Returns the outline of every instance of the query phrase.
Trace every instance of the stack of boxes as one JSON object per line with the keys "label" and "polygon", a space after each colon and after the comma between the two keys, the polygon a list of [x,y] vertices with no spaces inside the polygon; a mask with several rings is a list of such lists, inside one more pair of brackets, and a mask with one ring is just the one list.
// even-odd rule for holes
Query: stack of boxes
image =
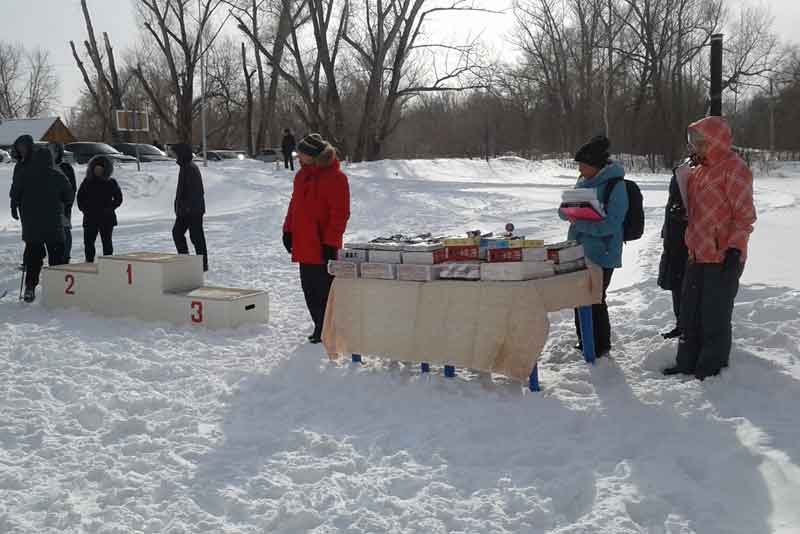
{"label": "stack of boxes", "polygon": [[443,279],[502,281],[518,281],[542,278],[584,269],[586,265],[583,253],[583,247],[576,242],[565,242],[546,246],[542,240],[530,240],[520,237],[495,237],[470,231],[466,237],[434,238],[428,234],[411,238],[396,236],[389,238],[380,238],[367,243],[349,243],[339,252],[339,260],[329,262],[329,273],[337,277],[425,282]]}

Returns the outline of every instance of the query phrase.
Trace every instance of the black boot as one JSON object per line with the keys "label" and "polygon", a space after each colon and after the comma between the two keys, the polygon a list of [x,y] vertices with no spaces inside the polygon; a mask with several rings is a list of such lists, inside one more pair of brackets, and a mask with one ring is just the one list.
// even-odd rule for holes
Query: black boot
{"label": "black boot", "polygon": [[662,370],[662,374],[665,376],[670,376],[674,375],[681,374],[693,375],[695,373],[690,371],[684,370],[677,366],[672,366],[674,367],[669,367]]}
{"label": "black boot", "polygon": [[34,302],[35,298],[35,288],[26,288],[24,294],[23,298],[24,302],[29,303],[30,303]]}
{"label": "black boot", "polygon": [[672,331],[666,332],[661,334],[664,339],[671,339],[678,338],[681,336],[682,332],[680,328],[676,326],[676,327],[671,330]]}

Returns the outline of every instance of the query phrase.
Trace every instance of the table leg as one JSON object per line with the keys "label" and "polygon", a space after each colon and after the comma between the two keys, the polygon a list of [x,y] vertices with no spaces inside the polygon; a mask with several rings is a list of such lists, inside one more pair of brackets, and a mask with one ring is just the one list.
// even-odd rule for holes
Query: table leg
{"label": "table leg", "polygon": [[425,362],[424,362],[420,364],[421,373],[429,373],[430,371],[430,364]]}
{"label": "table leg", "polygon": [[455,377],[456,373],[455,366],[445,365],[444,368],[444,376],[450,378],[451,378]]}
{"label": "table leg", "polygon": [[355,363],[362,363],[362,356],[359,354],[352,354],[352,362]]}
{"label": "table leg", "polygon": [[534,366],[529,379],[529,387],[531,391],[538,392],[540,391],[539,377],[538,368],[538,364]]}
{"label": "table leg", "polygon": [[592,310],[591,306],[583,306],[579,308],[579,318],[581,333],[581,339],[585,361],[589,363],[594,363],[596,356],[596,349],[594,343],[593,323]]}

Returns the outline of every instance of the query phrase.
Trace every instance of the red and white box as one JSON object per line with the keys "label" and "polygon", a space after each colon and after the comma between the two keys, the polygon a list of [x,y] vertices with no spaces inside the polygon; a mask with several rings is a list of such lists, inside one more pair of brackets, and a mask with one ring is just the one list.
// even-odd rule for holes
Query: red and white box
{"label": "red and white box", "polygon": [[571,262],[576,261],[585,257],[584,249],[583,246],[574,241],[567,241],[565,242],[559,243],[547,246],[548,255],[548,259],[552,261],[556,264]]}
{"label": "red and white box", "polygon": [[403,264],[398,266],[398,279],[402,281],[428,282],[440,279],[440,274],[445,265]]}
{"label": "red and white box", "polygon": [[550,277],[555,274],[553,262],[498,262],[496,263],[487,263],[481,264],[481,279],[487,281],[520,281]]}
{"label": "red and white box", "polygon": [[338,261],[333,260],[328,262],[328,273],[333,276],[338,278],[353,279],[359,278],[360,274],[360,263],[355,262],[338,260]]}
{"label": "red and white box", "polygon": [[540,262],[548,260],[548,250],[543,248],[501,248],[488,250],[488,261],[492,263],[507,262]]}
{"label": "red and white box", "polygon": [[397,264],[385,263],[375,263],[370,262],[360,264],[361,272],[361,278],[370,279],[393,280],[397,279]]}
{"label": "red and white box", "polygon": [[360,249],[344,248],[339,250],[338,257],[338,261],[344,261],[358,263],[363,263],[369,261],[369,251],[365,249]]}
{"label": "red and white box", "polygon": [[400,264],[402,261],[402,253],[399,248],[395,250],[369,250],[369,262],[373,263]]}
{"label": "red and white box", "polygon": [[481,250],[479,245],[465,245],[461,246],[450,246],[446,247],[447,262],[461,262],[480,261],[480,254]]}

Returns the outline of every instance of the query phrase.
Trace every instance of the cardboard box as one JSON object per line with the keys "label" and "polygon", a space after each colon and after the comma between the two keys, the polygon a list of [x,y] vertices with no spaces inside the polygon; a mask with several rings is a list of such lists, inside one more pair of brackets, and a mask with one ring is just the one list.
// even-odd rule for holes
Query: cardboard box
{"label": "cardboard box", "polygon": [[547,249],[541,248],[502,248],[498,249],[490,249],[488,252],[488,262],[518,262],[522,261],[529,262],[540,262],[548,260],[548,253]]}
{"label": "cardboard box", "polygon": [[585,257],[583,246],[574,241],[568,241],[564,242],[546,246],[548,254],[548,259],[557,264],[576,261]]}
{"label": "cardboard box", "polygon": [[459,262],[480,261],[480,247],[477,245],[460,245],[458,246],[449,246],[446,248],[447,254],[447,262]]}
{"label": "cardboard box", "polygon": [[339,249],[338,258],[339,261],[346,261],[350,262],[361,263],[369,261],[369,251],[365,249],[358,249],[344,248],[340,250]]}
{"label": "cardboard box", "polygon": [[440,278],[447,279],[479,280],[481,264],[477,263],[448,263],[442,265],[442,268],[440,272]]}
{"label": "cardboard box", "polygon": [[355,279],[360,277],[360,262],[343,261],[339,260],[340,261],[329,261],[328,266],[328,273],[333,276],[339,278]]}
{"label": "cardboard box", "polygon": [[544,247],[544,240],[532,240],[521,238],[508,239],[502,238],[492,238],[490,239],[484,239],[481,245],[491,249],[526,248],[539,248]]}
{"label": "cardboard box", "polygon": [[481,237],[468,237],[466,238],[449,238],[445,239],[443,243],[445,247],[477,246],[480,246],[481,242]]}
{"label": "cardboard box", "polygon": [[441,272],[444,267],[443,265],[428,265],[408,264],[398,265],[398,279],[404,281],[411,281],[424,282],[438,280]]}
{"label": "cardboard box", "polygon": [[447,260],[447,252],[445,248],[442,247],[437,250],[426,252],[402,252],[402,264],[431,265],[443,263]]}
{"label": "cardboard box", "polygon": [[402,253],[399,249],[394,251],[384,250],[371,250],[369,253],[369,257],[370,263],[378,263],[399,264],[402,260]]}
{"label": "cardboard box", "polygon": [[555,274],[554,267],[551,262],[501,262],[497,263],[489,263],[481,264],[481,279],[488,281],[519,281],[550,277]]}
{"label": "cardboard box", "polygon": [[444,249],[444,244],[439,241],[427,241],[429,242],[411,243],[407,243],[402,246],[403,252],[433,252],[439,250]]}
{"label": "cardboard box", "polygon": [[586,269],[586,262],[584,258],[578,260],[561,263],[555,265],[555,270],[556,274],[565,274],[582,270]]}
{"label": "cardboard box", "polygon": [[361,264],[361,278],[372,279],[395,280],[397,277],[397,264],[379,263],[374,263],[370,262]]}

